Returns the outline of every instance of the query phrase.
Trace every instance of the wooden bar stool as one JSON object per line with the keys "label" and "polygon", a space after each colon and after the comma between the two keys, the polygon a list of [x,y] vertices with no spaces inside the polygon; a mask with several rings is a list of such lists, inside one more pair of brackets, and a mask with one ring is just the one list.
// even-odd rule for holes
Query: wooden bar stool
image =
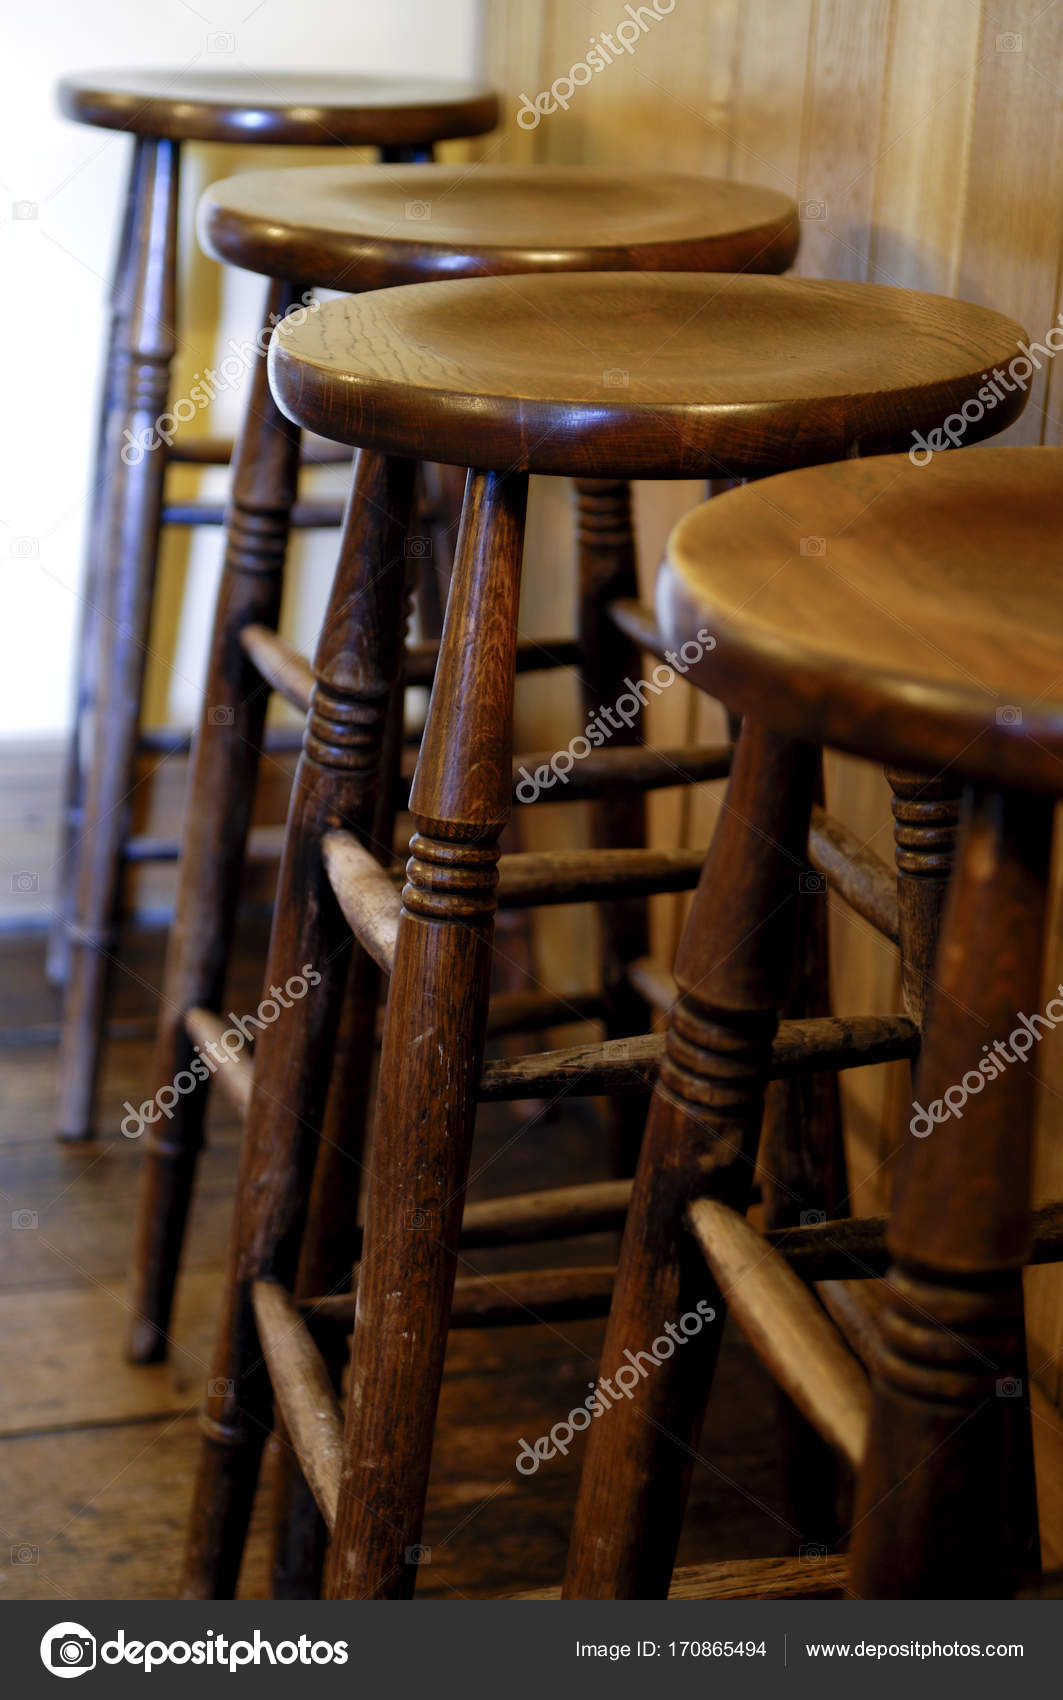
{"label": "wooden bar stool", "polygon": [[[492,930],[497,902],[515,890],[526,903],[625,895],[646,887],[633,853],[499,859],[513,788],[511,720],[527,475],[617,478],[739,477],[899,444],[914,429],[932,429],[967,397],[986,364],[1010,357],[1021,328],[973,305],[873,286],[741,276],[593,274],[415,285],[329,303],[299,327],[279,326],[270,348],[270,377],[281,409],[304,427],[361,447],[339,571],[317,656],[304,753],[293,792],[268,969],[271,984],[313,962],[324,982],[260,1035],[251,1079],[228,1280],[209,1395],[183,1587],[193,1597],[232,1592],[274,1396],[333,1535],[327,1589],[332,1596],[404,1596],[412,1590],[463,1213],[476,1099],[559,1091],[645,1091],[661,1053],[660,1043],[631,1039],[483,1067]],[[390,979],[356,1294],[292,1301],[337,1015],[331,963],[349,930]],[[410,462],[421,457],[471,466],[438,666],[410,799],[415,829],[402,897],[373,854],[373,798],[389,714],[400,676],[404,611],[402,542],[409,510]],[[912,1052],[918,1031],[907,1017],[866,1024],[794,1023],[778,1065],[781,1075]],[[318,1315],[355,1323],[344,1433],[311,1332]],[[866,865],[839,856],[842,883],[871,912],[880,903]],[[514,1212],[521,1223],[567,1215],[541,1205]],[[991,422],[1002,426],[1023,404],[1018,392]],[[727,568],[740,595],[745,567],[734,553]],[[721,910],[734,914],[742,887],[722,891]],[[621,392],[608,377],[622,363],[631,380]]]}
{"label": "wooden bar stool", "polygon": [[[656,1597],[665,1595],[727,1299],[752,1344],[859,1475],[847,1591],[862,1597],[1004,1597],[1038,1567],[1020,1271],[1025,1263],[1062,1255],[1044,1228],[1060,1207],[1030,1213],[1034,1072],[994,1060],[994,1045],[1040,1007],[1052,806],[1063,792],[1063,657],[1055,563],[1063,453],[1039,447],[942,456],[917,469],[903,455],[796,472],[697,509],[674,530],[657,592],[662,629],[678,644],[707,626],[718,642],[691,670],[695,682],[745,715],[727,801],[686,929],[677,968],[679,988],[634,1187],[602,1360],[603,1370],[644,1349],[700,1301],[715,1309],[715,1321],[654,1368],[631,1397],[591,1424],[565,1587],[567,1597]],[[808,831],[814,746],[825,743],[905,770],[955,774],[966,787],[959,845],[936,957],[910,1123],[898,1160],[889,1221],[835,1222],[765,1242],[744,1220],[794,930],[796,872]],[[858,1348],[871,1362],[872,1384],[800,1276],[809,1280],[886,1278]],[[801,553],[802,537],[823,537],[820,556]]]}
{"label": "wooden bar stool", "polygon": [[[797,209],[783,196],[754,187],[668,173],[612,173],[580,168],[476,167],[336,167],[247,173],[211,187],[200,205],[200,232],[206,250],[227,263],[263,272],[271,279],[269,311],[281,315],[318,285],[348,291],[489,273],[570,270],[777,270],[791,263],[797,244]],[[288,530],[295,498],[300,432],[277,408],[268,388],[264,354],[254,372],[244,434],[237,454],[224,564],[199,730],[194,744],[176,913],[167,959],[154,1077],[159,1086],[185,1074],[204,1035],[203,1014],[220,1010],[270,688],[306,712],[313,670],[276,635]],[[642,666],[637,633],[654,622],[638,604],[628,484],[586,479],[578,490],[580,614],[576,636],[520,645],[516,665],[525,670],[579,664],[595,705],[616,699],[627,673]],[[203,1087],[182,1097],[148,1148],[134,1263],[131,1356],[149,1362],[163,1354],[207,1098]],[[630,993],[623,970],[648,949],[636,898],[606,915],[607,962],[593,1000],[612,1037],[643,1030],[649,1019],[644,1000]],[[606,791],[599,836],[617,848],[641,843],[641,816],[618,819],[615,752],[610,750],[596,785]],[[640,788],[712,772],[700,751],[688,769],[679,750],[640,768]],[[437,649],[425,643],[404,658],[405,680],[421,686],[431,681]],[[588,769],[566,787],[566,796],[585,795],[595,776]],[[522,1009],[526,1024],[549,1019],[552,1005]],[[428,544],[419,538],[409,544],[413,567]],[[550,753],[523,757],[535,769]],[[340,1093],[345,1122],[350,1116],[349,1094]],[[626,793],[640,807],[641,789]]]}
{"label": "wooden bar stool", "polygon": [[[481,85],[429,79],[259,71],[242,73],[119,70],[73,74],[58,85],[61,111],[75,121],[133,134],[135,141],[111,294],[110,323],[90,497],[86,573],[76,667],[75,714],[67,764],[57,924],[50,953],[50,976],[67,987],[62,1022],[58,1129],[65,1138],[88,1136],[104,1020],[107,972],[115,945],[122,864],[139,854],[128,827],[160,525],[220,524],[222,513],[214,504],[165,504],[166,463],[225,464],[232,445],[206,439],[161,446],[154,428],[169,406],[170,367],[176,348],[177,219],[180,153],[186,142],[378,147],[386,158],[430,158],[433,142],[488,132],[497,121],[498,97]],[[326,504],[312,504],[296,517],[302,525],[334,524],[339,518]]]}

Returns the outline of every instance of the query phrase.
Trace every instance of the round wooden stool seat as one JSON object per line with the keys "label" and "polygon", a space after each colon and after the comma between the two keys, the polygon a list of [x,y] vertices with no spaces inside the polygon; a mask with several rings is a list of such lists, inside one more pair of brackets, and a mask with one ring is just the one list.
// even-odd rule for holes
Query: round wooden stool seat
{"label": "round wooden stool seat", "polygon": [[428,178],[424,167],[326,167],[248,172],[213,185],[200,201],[199,227],[202,246],[225,262],[311,286],[374,289],[392,284],[533,270],[599,270],[782,271],[793,261],[798,244],[797,208],[784,195],[754,186],[668,172],[612,172],[576,167],[436,167]]}
{"label": "round wooden stool seat", "polygon": [[707,626],[717,641],[690,674],[729,705],[798,736],[929,773],[947,767],[958,777],[1058,794],[1063,788],[1063,626],[1060,621],[1059,533],[1063,516],[1063,449],[1004,448],[938,455],[925,467],[913,466],[905,454],[802,470],[730,493],[694,510],[674,529],[658,588],[658,616],[673,639]]}
{"label": "round wooden stool seat", "polygon": [[276,71],[183,71],[164,69],[86,71],[63,78],[58,89],[62,113],[76,121],[144,136],[193,141],[311,145],[413,145],[488,132],[498,119],[498,98],[483,84],[395,75],[383,76]]}
{"label": "round wooden stool seat", "polygon": [[[270,346],[270,380],[279,404],[295,421],[330,438],[406,456],[493,470],[635,478],[735,475],[843,458],[855,449],[900,448],[914,429],[932,430],[976,392],[985,368],[1014,357],[1022,327],[1001,315],[968,303],[872,285],[727,274],[578,273],[468,280],[378,291],[324,304],[296,325],[278,325]],[[1017,389],[982,421],[982,430],[1000,430],[1026,399]]]}

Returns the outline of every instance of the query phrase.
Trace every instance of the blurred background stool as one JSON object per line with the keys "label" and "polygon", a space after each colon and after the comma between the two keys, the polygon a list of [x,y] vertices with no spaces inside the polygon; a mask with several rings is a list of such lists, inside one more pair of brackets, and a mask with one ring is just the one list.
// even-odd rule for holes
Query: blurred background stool
{"label": "blurred background stool", "polygon": [[[114,950],[123,861],[136,856],[128,825],[160,527],[166,520],[184,525],[219,523],[217,507],[164,506],[165,471],[168,460],[224,465],[232,445],[206,442],[165,449],[154,433],[168,407],[170,365],[175,351],[179,164],[185,142],[378,147],[385,159],[429,158],[435,141],[490,131],[497,119],[497,98],[487,87],[417,78],[273,73],[217,74],[159,70],[87,72],[65,78],[59,88],[60,109],[75,121],[133,134],[135,141],[111,292],[110,322],[90,493],[86,567],[76,665],[75,710],[65,785],[59,915],[50,953],[50,976],[66,987],[61,1039],[58,1129],[64,1137],[83,1138],[91,1131],[92,1100],[104,1020],[107,972]],[[310,512],[302,523],[322,523],[331,517]]]}

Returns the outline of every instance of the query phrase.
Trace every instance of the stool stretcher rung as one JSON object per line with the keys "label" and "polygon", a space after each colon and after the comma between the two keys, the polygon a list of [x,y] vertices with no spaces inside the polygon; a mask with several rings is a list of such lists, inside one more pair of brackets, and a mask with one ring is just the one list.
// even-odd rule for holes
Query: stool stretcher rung
{"label": "stool stretcher rung", "polygon": [[516,853],[500,856],[498,898],[500,906],[513,908],[604,900],[689,890],[697,883],[706,852],[697,850],[663,850],[619,849]]}
{"label": "stool stretcher rung", "polygon": [[767,1369],[821,1435],[857,1470],[865,1454],[870,1410],[870,1389],[867,1375],[810,1289],[804,1285],[788,1264],[740,1214],[717,1201],[703,1198],[691,1204],[687,1218],[730,1312]]}
{"label": "stool stretcher rung", "polygon": [[[166,462],[213,466],[230,464],[234,448],[233,439],[203,437],[186,441],[179,438],[167,449]],[[352,457],[351,450],[344,445],[335,444],[323,439],[304,437],[300,456],[302,464],[309,466],[341,464],[350,464]]]}
{"label": "stool stretcher rung", "polygon": [[242,628],[239,641],[264,680],[292,706],[305,714],[309,711],[310,698],[314,683],[314,675],[310,661],[276,632],[260,624],[253,624]]}
{"label": "stool stretcher rung", "polygon": [[[586,1267],[503,1272],[495,1276],[457,1276],[449,1326],[453,1328],[532,1325],[539,1322],[607,1316],[616,1272],[614,1266],[590,1266]],[[310,1330],[324,1326],[352,1327],[356,1295],[352,1292],[297,1302]],[[433,1232],[430,1219],[423,1231]]]}
{"label": "stool stretcher rung", "polygon": [[[845,1594],[848,1585],[849,1561],[847,1554],[818,1557],[743,1559],[680,1567],[674,1570],[668,1594],[668,1600],[698,1600],[721,1599],[744,1600],[825,1597]],[[559,1587],[510,1596],[522,1600],[559,1600],[562,1594]]]}
{"label": "stool stretcher rung", "polygon": [[895,870],[865,846],[857,835],[817,806],[813,808],[809,835],[808,854],[812,866],[826,877],[829,884],[852,908],[889,939],[896,943],[899,936],[897,881]]}
{"label": "stool stretcher rung", "polygon": [[636,958],[626,966],[626,975],[629,983],[645,1000],[652,1010],[661,1013],[669,1011],[678,998],[678,987],[670,971],[650,957]]}
{"label": "stool stretcher rung", "polygon": [[354,836],[344,831],[336,831],[324,835],[322,850],[327,875],[343,915],[359,943],[386,973],[390,974],[393,965],[401,905],[400,890],[388,872]]}
{"label": "stool stretcher rung", "polygon": [[[164,504],[162,514],[163,524],[188,527],[202,526],[221,527],[227,523],[228,509],[224,503],[186,502]],[[293,529],[332,529],[341,526],[345,505],[339,502],[315,501],[296,502],[291,511],[289,523]]]}
{"label": "stool stretcher rung", "polygon": [[[156,862],[178,860],[181,853],[180,841],[145,835],[133,835],[123,844],[122,855],[124,860],[131,863]],[[279,858],[283,845],[284,829],[280,826],[264,826],[251,829],[247,842],[246,857],[247,861],[271,861]]]}
{"label": "stool stretcher rung", "polygon": [[327,1368],[302,1316],[287,1291],[275,1281],[259,1280],[252,1284],[252,1301],[259,1337],[269,1371],[273,1393],[303,1473],[330,1532],[335,1524],[343,1450],[343,1420]]}
{"label": "stool stretcher rung", "polygon": [[[666,1044],[665,1034],[649,1034],[490,1062],[483,1069],[479,1090],[482,1100],[502,1100],[546,1096],[563,1091],[576,1096],[623,1096],[651,1091]],[[913,1056],[918,1043],[918,1029],[907,1017],[826,1017],[780,1022],[773,1046],[769,1078],[784,1078],[807,1073],[835,1071]]]}
{"label": "stool stretcher rung", "polygon": [[[698,745],[655,748],[647,745],[594,749],[559,774],[550,766],[557,758],[558,750],[527,752],[514,757],[514,799],[519,804],[593,800],[627,789],[647,791],[725,778],[730,771],[732,747],[728,744],[715,746]],[[530,784],[535,788],[535,797],[527,795]]]}
{"label": "stool stretcher rung", "polygon": [[230,1021],[214,1012],[194,1006],[184,1013],[185,1031],[208,1061],[217,1064],[213,1077],[241,1117],[245,1115],[250,1101],[253,1078],[253,1066],[249,1056],[244,1053],[230,1055],[226,1048],[214,1049],[224,1033],[234,1031]]}
{"label": "stool stretcher rung", "polygon": [[[808,1226],[768,1231],[764,1240],[780,1252],[804,1282],[873,1280],[886,1275],[890,1260],[886,1242],[888,1216],[836,1220]],[[1029,1236],[1031,1245],[1030,1266],[1063,1262],[1063,1201],[1054,1201],[1038,1207],[1030,1215]]]}

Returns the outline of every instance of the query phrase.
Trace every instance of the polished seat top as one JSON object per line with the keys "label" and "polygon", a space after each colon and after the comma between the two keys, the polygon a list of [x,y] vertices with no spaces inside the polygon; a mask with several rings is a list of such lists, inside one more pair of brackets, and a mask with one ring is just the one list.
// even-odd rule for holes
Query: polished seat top
{"label": "polished seat top", "polygon": [[71,74],[60,81],[58,95],[61,112],[76,121],[145,136],[201,141],[329,146],[424,145],[437,140],[485,133],[498,123],[498,97],[484,84],[409,76],[262,70],[185,70],[160,68],[144,70],[94,70]]}
{"label": "polished seat top", "polygon": [[215,184],[200,199],[199,237],[206,250],[228,263],[307,285],[358,291],[401,283],[535,270],[783,270],[793,261],[798,241],[797,207],[782,194],[749,185],[661,171],[612,172],[581,167],[461,166],[341,166],[247,172]]}
{"label": "polished seat top", "polygon": [[658,615],[670,641],[681,642],[706,626],[717,641],[689,675],[729,706],[792,735],[933,774],[948,766],[957,776],[1063,795],[1063,630],[1059,552],[1063,521],[1063,448],[990,447],[937,455],[922,467],[899,455],[801,470],[715,498],[685,516],[672,533],[658,585]]}
{"label": "polished seat top", "polygon": [[[901,447],[914,429],[931,430],[976,391],[985,368],[1014,357],[1023,327],[993,311],[950,299],[864,284],[729,274],[576,272],[414,285],[335,300],[274,331],[270,353],[270,377],[280,405],[294,420],[326,436],[403,455],[489,469],[626,477],[733,476],[843,458],[859,444],[866,450]],[[982,434],[1002,428],[1026,400],[1017,390],[981,422]]]}

